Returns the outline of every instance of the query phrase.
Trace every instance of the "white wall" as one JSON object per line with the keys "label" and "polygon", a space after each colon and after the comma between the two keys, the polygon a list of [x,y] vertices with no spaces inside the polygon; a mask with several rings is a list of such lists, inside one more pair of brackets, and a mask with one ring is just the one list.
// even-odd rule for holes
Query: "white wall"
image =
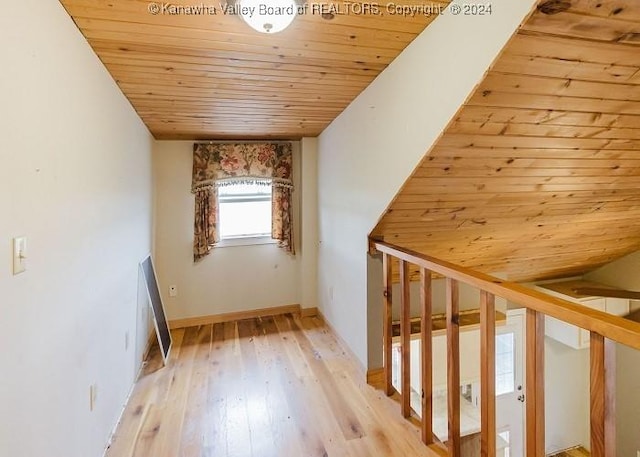
{"label": "white wall", "polygon": [[589,448],[589,349],[576,350],[545,336],[545,449],[547,454],[579,445]]}
{"label": "white wall", "polygon": [[[546,454],[553,453],[577,446],[583,446],[589,450],[590,444],[589,397],[590,381],[589,349],[578,350],[564,344],[550,337],[545,336],[545,448]],[[558,281],[558,279],[534,283],[523,283],[526,287],[536,288],[536,284]],[[550,294],[573,301],[574,300],[558,293],[548,292]],[[517,304],[510,302],[507,305],[511,308],[520,308]],[[573,277],[564,279],[581,279],[581,277]],[[546,288],[541,291],[547,292]]]}
{"label": "white wall", "polygon": [[[461,311],[479,309],[480,305],[480,289],[464,283],[459,283],[459,306]],[[443,278],[437,278],[432,280],[431,284],[432,296],[432,314],[442,314],[446,312],[446,280]],[[419,317],[421,313],[420,293],[421,283],[413,280],[410,284],[410,309],[411,317]],[[393,306],[392,313],[394,320],[400,320],[400,313],[401,289],[400,284],[394,284],[392,290],[392,302]],[[506,310],[507,302],[501,297],[495,297],[496,301],[496,309],[504,313]],[[381,281],[382,277],[377,278]]]}
{"label": "white wall", "polygon": [[[616,357],[617,367],[617,383],[616,388],[617,402],[616,406],[617,428],[617,455],[624,456],[634,456],[637,450],[640,450],[640,393],[640,352],[623,345],[617,345]],[[629,290],[640,291],[640,252],[636,252],[611,263],[587,275],[586,279]],[[633,308],[637,308],[639,303],[635,302]]]}
{"label": "white wall", "polygon": [[[193,262],[192,246],[193,242],[194,199],[191,193],[193,141],[159,141],[155,143],[154,157],[156,220],[155,227],[156,233],[155,248],[157,269],[161,291],[169,319],[196,317],[294,304],[310,307],[316,306],[315,300],[317,231],[314,227],[317,219],[315,178],[316,174],[314,140],[304,140],[305,150],[301,155],[299,142],[294,142],[294,240],[296,247],[296,256],[292,257],[274,244],[214,248],[210,255],[197,263]],[[178,297],[168,297],[168,285],[178,285]],[[300,212],[301,200],[304,200],[304,209]]]}
{"label": "white wall", "polygon": [[[136,376],[138,363],[135,354],[137,321],[145,319],[138,314],[138,263],[151,248],[151,136],[57,0],[26,0],[3,3],[0,25],[2,35],[0,85],[0,190],[0,353],[0,455],[18,457],[100,457]],[[12,276],[12,237],[27,236],[27,272]],[[97,384],[96,410],[89,412],[89,384]],[[125,334],[129,335],[129,347],[125,350]]]}
{"label": "white wall", "polygon": [[[368,279],[369,283],[367,303],[369,309],[373,311],[368,313],[368,369],[382,368],[383,363],[382,324],[382,273],[381,260],[377,257],[368,256]],[[446,283],[444,278],[432,279],[432,314],[441,314],[446,312]],[[459,283],[459,292],[460,310],[479,309],[480,290],[464,283]],[[421,316],[420,289],[420,282],[414,280],[410,285],[410,313],[412,318]],[[400,319],[400,311],[401,289],[400,284],[394,284],[392,290],[392,317],[395,321]],[[496,297],[496,309],[502,312],[506,312],[507,303],[502,297]]]}
{"label": "white wall", "polygon": [[493,0],[493,15],[480,17],[453,16],[448,11],[428,26],[382,74],[349,105],[345,110],[319,137],[319,206],[320,222],[319,279],[319,302],[322,312],[365,365],[367,360],[367,236],[397,191],[481,78],[493,60],[533,5],[534,0]]}
{"label": "white wall", "polygon": [[299,243],[300,249],[297,254],[300,259],[300,293],[301,305],[305,308],[316,307],[318,294],[317,280],[318,270],[318,188],[317,165],[318,156],[317,145],[317,138],[302,138],[300,145],[301,172],[300,195],[300,219],[301,226]]}
{"label": "white wall", "polygon": [[[471,330],[464,330],[460,332],[459,346],[460,350],[460,385],[479,383],[481,374],[480,369],[480,330],[476,328]],[[447,390],[447,365],[448,347],[446,334],[439,333],[432,338],[432,385],[433,391]],[[411,386],[418,392],[422,391],[421,356],[421,339],[412,337],[410,353],[411,358],[410,369]]]}

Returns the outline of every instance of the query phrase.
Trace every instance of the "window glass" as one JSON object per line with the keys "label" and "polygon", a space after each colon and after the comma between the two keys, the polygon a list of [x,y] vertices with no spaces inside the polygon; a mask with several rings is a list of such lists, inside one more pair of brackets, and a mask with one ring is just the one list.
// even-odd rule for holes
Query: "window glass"
{"label": "window glass", "polygon": [[220,239],[247,237],[270,236],[271,232],[271,186],[262,184],[233,184],[224,186],[218,187],[219,211],[219,221]]}
{"label": "window glass", "polygon": [[496,335],[496,395],[500,395],[513,392],[515,388],[515,336],[513,332]]}

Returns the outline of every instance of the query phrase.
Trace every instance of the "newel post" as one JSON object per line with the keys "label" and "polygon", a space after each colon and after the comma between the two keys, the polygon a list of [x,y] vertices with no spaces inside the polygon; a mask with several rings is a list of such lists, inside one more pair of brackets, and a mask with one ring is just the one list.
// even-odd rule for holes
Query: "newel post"
{"label": "newel post", "polygon": [[383,253],[383,358],[384,380],[384,389],[387,396],[391,396],[394,391],[392,383],[392,373],[393,369],[392,362],[392,268],[391,257],[388,253]]}
{"label": "newel post", "polygon": [[545,457],[545,421],[544,398],[544,314],[528,308],[526,316],[526,421],[526,457]]}
{"label": "newel post", "polygon": [[402,361],[401,366],[401,405],[402,415],[406,418],[410,417],[411,413],[411,406],[410,402],[411,398],[410,373],[410,338],[411,334],[410,321],[410,281],[408,267],[408,262],[401,260],[399,262],[400,271],[401,293],[401,323],[400,327],[401,339],[401,357]]}
{"label": "newel post", "polygon": [[615,457],[615,451],[615,368],[615,343],[592,331],[590,335],[590,398],[591,428],[591,457]]}
{"label": "newel post", "polygon": [[432,368],[432,304],[431,281],[431,271],[421,267],[420,271],[421,289],[420,287],[421,314],[421,364],[422,396],[421,403],[422,417],[421,432],[423,442],[428,445],[434,442],[433,437]]}
{"label": "newel post", "polygon": [[446,278],[446,303],[447,325],[447,351],[448,405],[448,448],[450,457],[461,457],[460,419],[460,355],[459,332],[459,286],[458,281],[451,278]]}
{"label": "newel post", "polygon": [[495,340],[496,336],[495,313],[495,296],[485,291],[481,291],[480,302],[481,348],[481,457],[494,457],[496,454],[496,418],[495,385],[496,374],[495,367]]}

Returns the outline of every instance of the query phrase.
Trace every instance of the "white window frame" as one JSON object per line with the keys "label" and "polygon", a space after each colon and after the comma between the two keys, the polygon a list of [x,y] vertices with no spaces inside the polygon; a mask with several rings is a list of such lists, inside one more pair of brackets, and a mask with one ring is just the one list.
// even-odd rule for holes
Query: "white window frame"
{"label": "white window frame", "polygon": [[[216,242],[216,247],[228,247],[254,245],[274,244],[278,242],[269,235],[242,235],[240,236],[221,238],[217,244]],[[271,195],[250,194],[244,195],[238,195],[234,197],[221,196],[220,189],[226,187],[225,185],[218,190],[218,203],[219,207],[223,204],[225,200],[241,202],[271,201]],[[223,223],[222,218],[219,219],[219,224]],[[239,182],[236,184],[245,184],[240,182]]]}

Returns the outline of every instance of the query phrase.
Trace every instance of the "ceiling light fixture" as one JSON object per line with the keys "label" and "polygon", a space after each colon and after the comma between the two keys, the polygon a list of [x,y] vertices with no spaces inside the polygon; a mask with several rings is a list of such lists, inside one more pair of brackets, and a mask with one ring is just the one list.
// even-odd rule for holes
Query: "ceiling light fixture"
{"label": "ceiling light fixture", "polygon": [[247,24],[257,31],[271,34],[279,32],[285,29],[291,24],[297,13],[297,6],[295,0],[241,0],[240,4],[242,17]]}

